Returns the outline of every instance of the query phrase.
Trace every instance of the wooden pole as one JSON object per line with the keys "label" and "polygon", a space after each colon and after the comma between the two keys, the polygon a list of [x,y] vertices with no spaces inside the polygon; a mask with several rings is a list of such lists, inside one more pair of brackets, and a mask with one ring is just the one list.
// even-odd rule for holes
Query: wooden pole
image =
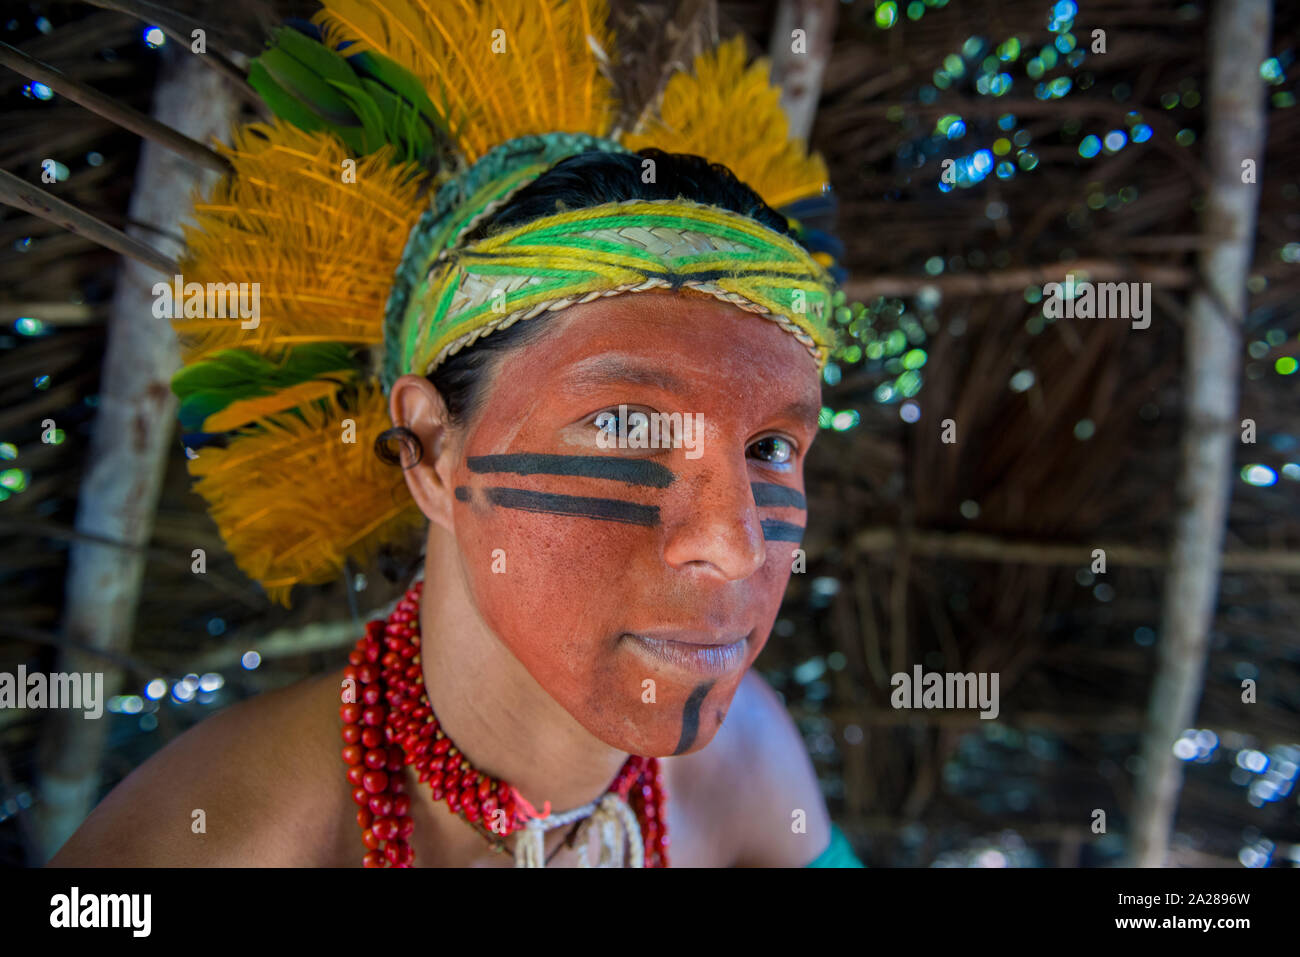
{"label": "wooden pole", "polygon": [[1216,601],[1235,447],[1240,431],[1237,414],[1242,350],[1241,328],[1247,303],[1245,283],[1253,258],[1261,170],[1266,139],[1265,90],[1257,70],[1268,54],[1271,25],[1271,0],[1217,0],[1209,27],[1208,129],[1205,154],[1211,177],[1202,227],[1209,242],[1198,263],[1201,284],[1192,296],[1185,343],[1186,396],[1179,495],[1154,678],[1134,799],[1129,851],[1135,866],[1164,867],[1184,772],[1171,748],[1184,729],[1194,726],[1204,679],[1209,632]]}
{"label": "wooden pole", "polygon": [[772,65],[772,82],[781,86],[781,105],[789,121],[790,137],[807,141],[812,129],[820,96],[823,76],[830,58],[836,24],[839,0],[779,0],[769,48]]}
{"label": "wooden pole", "polygon": [[[128,259],[119,274],[109,317],[98,415],[79,495],[76,529],[89,538],[75,542],[70,551],[63,634],[71,643],[124,654],[130,650],[145,567],[144,552],[96,542],[97,537],[141,547],[151,538],[161,482],[169,454],[178,454],[173,443],[177,402],[168,384],[179,363],[178,345],[169,322],[152,317],[153,271]],[[87,720],[76,710],[52,710],[43,727],[38,760],[40,797],[38,823],[44,855],[52,855],[82,822],[98,798],[106,720]],[[153,118],[198,138],[227,137],[237,114],[236,100],[226,81],[185,52],[165,47],[153,106]],[[142,147],[129,213],[131,221],[173,224],[189,212],[192,190],[214,175],[149,140]],[[66,648],[60,652],[57,670],[65,672],[103,672],[106,697],[120,692],[122,672],[97,657]],[[160,236],[165,252],[175,258],[181,251],[179,243]]]}

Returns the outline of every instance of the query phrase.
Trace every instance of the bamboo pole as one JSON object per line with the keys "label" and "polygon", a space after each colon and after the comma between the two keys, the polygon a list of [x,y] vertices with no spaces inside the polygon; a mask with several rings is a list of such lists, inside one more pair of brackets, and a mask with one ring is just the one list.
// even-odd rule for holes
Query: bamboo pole
{"label": "bamboo pole", "polygon": [[200,142],[123,104],[29,56],[11,45],[0,42],[0,64],[48,86],[55,92],[114,123],[143,137],[151,140],[219,173],[230,173],[232,168],[226,159]]}
{"label": "bamboo pole", "polygon": [[[153,272],[127,260],[118,277],[108,322],[99,411],[79,497],[76,527],[79,534],[142,546],[152,535],[154,514],[174,432],[176,400],[168,384],[180,361],[171,324],[152,317]],[[144,553],[83,539],[72,544],[62,634],[72,642],[122,654],[130,648],[145,569]],[[73,710],[54,710],[43,725],[39,759],[39,826],[44,854],[52,855],[81,823],[98,797],[106,721],[89,721]],[[223,79],[184,52],[164,46],[153,110],[153,118],[201,139],[227,136],[238,112],[235,97]],[[148,140],[142,149],[128,216],[134,221],[173,223],[188,212],[192,190],[213,175]],[[60,651],[57,670],[67,672],[103,672],[105,695],[118,694],[123,674],[98,658],[72,650]],[[158,240],[173,257],[182,252],[178,243],[164,237]]]}
{"label": "bamboo pole", "polygon": [[136,261],[169,277],[179,271],[174,260],[160,253],[150,245],[119,231],[62,200],[4,170],[0,170],[0,202],[54,222],[73,234],[83,236],[104,247]]}
{"label": "bamboo pole", "polygon": [[[1201,284],[1192,296],[1185,343],[1187,393],[1183,431],[1180,507],[1175,517],[1171,567],[1165,583],[1162,625],[1134,802],[1129,852],[1135,866],[1164,866],[1183,778],[1182,766],[1171,747],[1181,732],[1195,722],[1204,679],[1209,629],[1214,614],[1236,439],[1241,357],[1241,327],[1247,303],[1245,283],[1252,262],[1259,195],[1258,179],[1266,140],[1265,93],[1257,68],[1268,55],[1271,20],[1270,0],[1218,0],[1209,27],[1208,127],[1206,153],[1211,180],[1202,227],[1212,244],[1198,259]],[[1243,161],[1254,163],[1256,175],[1244,183]]]}
{"label": "bamboo pole", "polygon": [[807,141],[814,123],[824,75],[830,57],[836,23],[839,0],[779,0],[769,48],[772,65],[771,81],[781,87],[781,105],[788,119],[790,137]]}

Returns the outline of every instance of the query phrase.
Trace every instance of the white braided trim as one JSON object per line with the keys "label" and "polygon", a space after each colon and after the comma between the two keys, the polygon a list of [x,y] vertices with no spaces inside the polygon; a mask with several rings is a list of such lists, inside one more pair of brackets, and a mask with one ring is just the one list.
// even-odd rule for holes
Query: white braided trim
{"label": "white braided trim", "polygon": [[[435,359],[428,364],[422,374],[426,377],[448,358],[495,330],[507,328],[517,321],[530,319],[547,312],[558,312],[570,306],[624,293],[644,291],[655,288],[672,288],[672,282],[653,276],[641,282],[542,302],[490,321],[444,346]],[[723,290],[712,282],[688,280],[679,285],[707,293],[715,298],[775,322],[785,331],[795,336],[821,365],[823,352],[814,339],[788,318],[739,294]]]}
{"label": "white braided trim", "polygon": [[[597,801],[564,813],[551,815],[543,819],[534,818],[527,821],[523,832],[519,834],[514,851],[516,868],[545,867],[545,853],[544,836],[547,831],[588,817],[590,826],[598,828],[601,836],[601,851],[597,867],[624,867],[624,841],[627,845],[630,867],[644,868],[644,847],[638,820],[628,804],[615,793],[609,792]],[[587,839],[584,833],[578,852],[580,867],[590,867],[587,855]]]}

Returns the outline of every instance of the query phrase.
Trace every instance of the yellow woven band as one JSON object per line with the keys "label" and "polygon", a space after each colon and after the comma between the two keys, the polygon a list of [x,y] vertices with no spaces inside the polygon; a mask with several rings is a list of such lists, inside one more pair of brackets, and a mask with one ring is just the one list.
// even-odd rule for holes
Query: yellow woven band
{"label": "yellow woven band", "polygon": [[401,324],[401,370],[426,376],[446,359],[485,335],[523,320],[602,297],[657,288],[698,290],[778,323],[803,343],[822,369],[835,342],[832,301],[835,280],[797,242],[737,213],[713,206],[680,199],[627,201],[561,213],[502,231],[465,247],[445,250],[436,257],[411,297]]}

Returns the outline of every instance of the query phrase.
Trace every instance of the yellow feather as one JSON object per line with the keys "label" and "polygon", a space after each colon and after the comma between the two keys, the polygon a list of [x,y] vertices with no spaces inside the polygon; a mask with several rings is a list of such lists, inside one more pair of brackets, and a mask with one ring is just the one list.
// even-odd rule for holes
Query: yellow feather
{"label": "yellow feather", "polygon": [[222,410],[207,417],[203,423],[202,432],[223,432],[251,423],[258,419],[295,408],[306,403],[333,395],[339,388],[339,383],[323,380],[312,380],[283,389],[271,395],[235,401]]}
{"label": "yellow feather", "polygon": [[[377,548],[406,530],[418,528],[425,521],[406,487],[401,471],[378,460],[373,447],[376,436],[390,425],[386,401],[379,387],[372,385],[340,403],[335,396],[321,406],[310,404],[301,409],[303,419],[288,414],[261,420],[257,428],[240,431],[226,449],[202,448],[188,466],[198,493],[205,498],[222,537],[240,569],[263,585],[272,599],[287,606],[292,585],[325,583],[341,575],[346,557],[365,564]],[[344,419],[355,421],[355,442],[344,442]]]}
{"label": "yellow feather", "polygon": [[322,0],[323,9],[315,17],[329,45],[352,40],[361,49],[373,49],[403,66],[422,81],[432,102],[441,110],[444,90],[448,123],[460,132],[458,148],[471,163],[493,147],[514,137],[558,131],[607,135],[616,111],[609,80],[600,73],[588,36],[604,49],[613,46],[606,0],[402,0]]}
{"label": "yellow feather", "polygon": [[821,192],[829,174],[825,163],[819,154],[807,155],[803,141],[789,138],[788,120],[780,104],[780,89],[770,84],[770,63],[762,58],[746,69],[744,39],[739,35],[696,58],[692,73],[677,72],[668,80],[657,112],[640,129],[623,135],[621,143],[633,151],[653,146],[671,152],[692,153],[726,166],[742,181],[755,190],[773,209]]}
{"label": "yellow feather", "polygon": [[387,294],[410,230],[423,208],[417,197],[422,177],[416,165],[392,166],[392,146],[356,161],[355,182],[343,182],[343,160],[352,158],[345,145],[330,133],[307,133],[278,120],[274,125],[250,124],[237,130],[233,147],[220,147],[235,167],[235,176],[221,179],[206,201],[195,200],[196,227],[186,227],[187,253],[181,264],[185,282],[258,282],[259,322],[248,330],[238,318],[192,318],[175,321],[187,363],[214,350],[236,347],[268,352],[308,342],[380,343]]}

